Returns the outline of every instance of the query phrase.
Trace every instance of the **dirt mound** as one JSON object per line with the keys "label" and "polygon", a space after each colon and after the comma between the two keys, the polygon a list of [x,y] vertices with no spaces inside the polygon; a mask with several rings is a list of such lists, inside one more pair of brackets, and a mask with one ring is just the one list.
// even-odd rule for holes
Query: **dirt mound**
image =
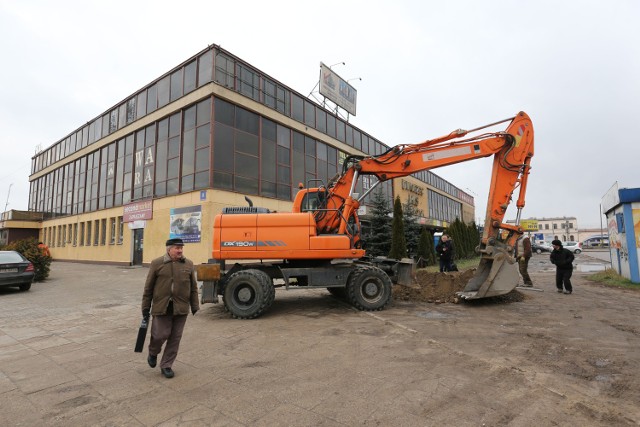
{"label": "dirt mound", "polygon": [[[395,300],[424,302],[433,303],[458,303],[460,299],[456,296],[456,292],[463,291],[467,283],[474,275],[476,269],[469,269],[464,271],[443,273],[438,272],[434,273],[423,270],[418,270],[416,274],[416,279],[414,284],[410,286],[400,285],[394,285],[393,290],[393,296]],[[511,302],[523,301],[525,295],[515,290],[508,294],[498,297],[487,298],[479,300],[474,300],[474,303],[479,304]]]}

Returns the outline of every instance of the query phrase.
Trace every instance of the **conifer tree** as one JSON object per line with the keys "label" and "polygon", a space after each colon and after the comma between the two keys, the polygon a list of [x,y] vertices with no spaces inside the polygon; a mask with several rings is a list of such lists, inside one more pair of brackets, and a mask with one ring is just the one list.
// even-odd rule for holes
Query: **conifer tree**
{"label": "conifer tree", "polygon": [[365,246],[367,255],[374,257],[377,256],[386,256],[390,250],[391,244],[391,217],[390,219],[391,210],[388,199],[379,188],[373,195],[371,202],[372,203],[371,210],[370,230],[367,237]]}
{"label": "conifer tree", "polygon": [[467,257],[464,242],[464,232],[461,221],[456,217],[455,221],[447,228],[446,232],[450,237],[454,246],[455,259],[461,259]]}
{"label": "conifer tree", "polygon": [[435,252],[433,235],[427,229],[424,225],[421,230],[418,246],[417,259],[421,260],[418,266],[422,268],[423,267],[429,265],[434,265],[436,261],[435,258]]}
{"label": "conifer tree", "polygon": [[402,205],[403,211],[403,215],[404,229],[407,251],[410,257],[417,259],[418,245],[422,226],[417,222],[418,218],[417,211],[417,200],[411,200],[411,197],[406,203]]}
{"label": "conifer tree", "polygon": [[389,254],[389,258],[398,259],[407,258],[407,248],[404,230],[403,216],[402,205],[399,196],[395,198],[393,214],[392,231],[391,248]]}

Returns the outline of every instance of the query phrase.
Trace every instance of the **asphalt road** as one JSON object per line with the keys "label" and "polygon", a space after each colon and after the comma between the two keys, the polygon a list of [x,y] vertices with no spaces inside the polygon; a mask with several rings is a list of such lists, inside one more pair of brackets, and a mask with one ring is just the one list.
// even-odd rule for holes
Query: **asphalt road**
{"label": "asphalt road", "polygon": [[[28,292],[0,289],[0,426],[424,426],[611,426],[640,424],[640,292],[613,290],[587,281],[581,272],[574,273],[574,295],[556,294],[547,255],[534,256],[531,270],[536,289],[524,291],[525,301],[512,303],[440,304],[396,302],[387,310],[373,313],[359,312],[322,290],[292,292],[278,289],[273,307],[259,319],[244,321],[231,319],[220,305],[208,304],[188,319],[173,379],[166,379],[146,364],[146,353],[133,353],[140,317],[140,299],[147,269],[54,262],[49,280],[35,285]],[[595,259],[581,253],[577,262],[596,263]]]}

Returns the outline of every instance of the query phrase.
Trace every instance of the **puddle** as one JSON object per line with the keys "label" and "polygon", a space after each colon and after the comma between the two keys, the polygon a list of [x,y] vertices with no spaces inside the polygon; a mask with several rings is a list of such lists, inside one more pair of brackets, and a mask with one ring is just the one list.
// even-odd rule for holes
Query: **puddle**
{"label": "puddle", "polygon": [[577,266],[577,270],[581,272],[597,272],[606,270],[608,264],[607,264],[585,263],[583,264],[578,264]]}

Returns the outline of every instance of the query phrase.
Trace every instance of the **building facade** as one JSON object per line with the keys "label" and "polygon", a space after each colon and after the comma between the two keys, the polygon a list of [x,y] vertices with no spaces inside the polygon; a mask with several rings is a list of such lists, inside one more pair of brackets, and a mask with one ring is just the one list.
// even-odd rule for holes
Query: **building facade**
{"label": "building facade", "polygon": [[[343,160],[349,155],[374,155],[384,153],[389,147],[372,136],[218,46],[210,46],[34,156],[30,178],[29,211],[43,213],[44,219],[38,224],[40,239],[47,243],[55,259],[130,264],[147,263],[164,252],[164,241],[170,237],[182,237],[187,243],[186,254],[196,262],[205,262],[211,257],[213,217],[227,206],[246,206],[245,196],[273,211],[289,211],[300,182],[309,187],[324,183],[341,171]],[[413,200],[423,215],[420,221],[436,229],[444,228],[457,217],[469,223],[475,218],[473,198],[429,170],[392,182],[384,182],[378,187],[391,201],[395,194],[405,201]],[[364,179],[355,190],[362,193],[373,183]],[[366,216],[366,198],[362,213]]]}
{"label": "building facade", "polygon": [[568,241],[580,241],[580,235],[578,229],[577,217],[560,217],[546,218],[542,218],[528,218],[521,221],[521,224],[526,224],[525,230],[533,237],[536,243],[543,242],[549,243],[553,240]]}

